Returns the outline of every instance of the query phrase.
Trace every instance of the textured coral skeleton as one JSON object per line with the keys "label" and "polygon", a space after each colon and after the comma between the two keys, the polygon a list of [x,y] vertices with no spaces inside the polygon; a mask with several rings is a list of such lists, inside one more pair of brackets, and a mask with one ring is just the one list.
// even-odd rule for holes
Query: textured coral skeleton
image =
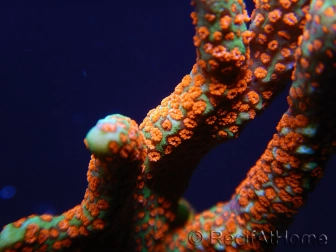
{"label": "textured coral skeleton", "polygon": [[[334,76],[336,44],[336,3],[332,1],[257,1],[248,30],[245,25],[250,20],[241,1],[194,0],[195,12],[191,15],[196,28],[194,43],[197,48],[197,61],[190,74],[185,76],[171,95],[164,99],[159,106],[150,111],[139,127],[134,121],[121,115],[111,115],[99,121],[86,137],[85,144],[92,154],[87,175],[89,184],[82,203],[58,216],[45,215],[23,218],[4,227],[0,235],[0,251],[135,251],[267,251],[273,249],[273,245],[253,237],[253,232],[264,232],[267,238],[274,230],[285,230],[294,216],[305,201],[307,194],[322,176],[327,161],[335,149],[335,88],[331,82]],[[246,124],[263,111],[291,79],[293,81],[288,98],[289,108],[277,125],[277,132],[258,161],[249,171],[246,178],[237,188],[230,201],[219,203],[210,209],[195,215],[187,203],[181,199],[193,171],[202,157],[214,147],[230,139],[236,138]],[[241,238],[220,243],[208,234],[211,229],[221,233],[222,237],[228,236]],[[203,240],[196,244],[190,235],[194,230],[203,233]]]}

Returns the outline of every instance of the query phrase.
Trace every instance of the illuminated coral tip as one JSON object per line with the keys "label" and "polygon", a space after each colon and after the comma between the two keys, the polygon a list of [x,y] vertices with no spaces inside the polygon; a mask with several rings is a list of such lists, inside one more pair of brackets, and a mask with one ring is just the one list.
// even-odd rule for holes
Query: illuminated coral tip
{"label": "illuminated coral tip", "polygon": [[[119,114],[113,114],[115,115],[110,115],[98,121],[96,125],[91,129],[84,140],[86,147],[90,150],[92,154],[99,158],[112,158],[117,156],[126,158],[129,156],[123,149],[124,146],[132,146],[132,148],[142,148],[143,137],[139,131],[137,125],[134,121],[127,117],[123,116]],[[128,150],[131,148],[127,148]]]}

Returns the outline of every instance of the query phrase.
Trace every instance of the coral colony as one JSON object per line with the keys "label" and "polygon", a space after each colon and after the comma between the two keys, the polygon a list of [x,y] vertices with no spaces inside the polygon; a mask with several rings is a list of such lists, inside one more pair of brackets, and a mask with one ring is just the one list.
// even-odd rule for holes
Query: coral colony
{"label": "coral colony", "polygon": [[[250,20],[242,0],[195,0],[191,3],[196,9],[191,15],[196,31],[194,43],[197,48],[197,62],[169,96],[162,100],[161,104],[149,112],[139,128],[134,120],[118,114],[110,115],[103,119],[88,133],[85,142],[92,155],[87,174],[88,185],[83,200],[80,204],[58,216],[45,214],[40,216],[32,215],[6,225],[0,234],[0,252],[25,251],[267,251],[273,248],[275,243],[269,243],[275,232],[285,231],[293,217],[304,203],[307,195],[322,176],[327,162],[336,147],[335,106],[336,86],[332,84],[335,71],[336,35],[336,1],[308,0],[256,0],[256,6],[251,16],[251,24],[248,30],[246,24]],[[216,146],[230,139],[236,138],[246,124],[263,111],[290,80],[292,84],[287,100],[290,106],[277,125],[276,132],[258,161],[249,171],[228,202],[220,202],[202,213],[194,214],[186,201],[180,199],[195,168],[204,155]],[[323,236],[318,241],[323,242]]]}

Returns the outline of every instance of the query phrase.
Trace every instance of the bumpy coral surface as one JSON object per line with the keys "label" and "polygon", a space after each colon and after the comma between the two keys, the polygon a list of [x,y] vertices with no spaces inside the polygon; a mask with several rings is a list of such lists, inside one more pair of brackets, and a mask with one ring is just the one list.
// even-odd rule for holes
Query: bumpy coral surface
{"label": "bumpy coral surface", "polygon": [[[190,74],[185,76],[170,95],[151,111],[139,126],[131,119],[118,114],[111,115],[99,121],[87,135],[85,143],[92,154],[87,175],[88,187],[80,204],[58,216],[44,215],[27,217],[6,225],[0,235],[0,251],[235,251],[267,251],[273,249],[275,244],[268,242],[274,232],[284,232],[317,182],[322,177],[326,163],[335,150],[336,143],[335,86],[333,82],[335,68],[336,38],[336,3],[332,1],[256,1],[256,7],[251,16],[251,24],[248,30],[246,25],[250,20],[242,1],[195,0],[191,3],[196,9],[191,15],[196,31],[194,42],[197,49],[197,61]],[[293,82],[287,99],[289,107],[278,124],[276,132],[258,161],[249,171],[228,202],[220,202],[210,209],[195,215],[188,203],[181,199],[195,168],[204,155],[217,145],[237,137],[246,125],[265,109],[290,80]]]}

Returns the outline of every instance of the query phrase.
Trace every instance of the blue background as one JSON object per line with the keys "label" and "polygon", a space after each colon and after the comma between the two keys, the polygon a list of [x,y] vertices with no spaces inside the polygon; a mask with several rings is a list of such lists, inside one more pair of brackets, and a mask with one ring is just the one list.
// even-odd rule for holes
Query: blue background
{"label": "blue background", "polygon": [[[90,155],[84,146],[83,139],[90,128],[100,119],[109,114],[118,113],[131,117],[140,123],[149,110],[157,106],[163,98],[170,94],[185,74],[189,73],[196,57],[192,39],[194,32],[190,17],[192,9],[188,0],[150,1],[135,0],[102,2],[96,1],[70,1],[65,5],[44,2],[37,4],[20,2],[13,0],[7,5],[2,4],[0,11],[0,96],[1,131],[0,152],[1,161],[0,190],[9,185],[16,187],[16,193],[11,199],[0,198],[0,227],[8,223],[33,213],[48,213],[59,214],[81,202],[87,184],[86,173]],[[263,115],[247,126],[238,139],[227,143],[212,151],[200,164],[191,181],[186,197],[198,211],[206,209],[218,202],[228,200],[236,187],[262,153],[275,131],[276,125],[286,107],[286,90]],[[328,245],[324,247],[299,247],[279,246],[278,251],[336,251],[335,213],[336,207],[333,194],[335,190],[335,157],[328,167],[326,175],[313,193],[289,230],[289,234],[322,233],[328,235]]]}

